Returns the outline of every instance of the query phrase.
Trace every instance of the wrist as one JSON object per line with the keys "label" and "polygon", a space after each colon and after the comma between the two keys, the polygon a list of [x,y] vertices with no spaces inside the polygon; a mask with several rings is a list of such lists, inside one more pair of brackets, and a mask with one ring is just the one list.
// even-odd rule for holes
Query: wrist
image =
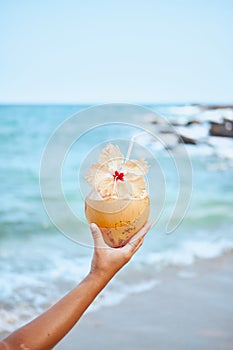
{"label": "wrist", "polygon": [[96,269],[91,269],[87,277],[93,280],[93,282],[97,285],[103,286],[103,287],[111,280],[114,275],[115,274],[110,274],[109,271],[105,271]]}

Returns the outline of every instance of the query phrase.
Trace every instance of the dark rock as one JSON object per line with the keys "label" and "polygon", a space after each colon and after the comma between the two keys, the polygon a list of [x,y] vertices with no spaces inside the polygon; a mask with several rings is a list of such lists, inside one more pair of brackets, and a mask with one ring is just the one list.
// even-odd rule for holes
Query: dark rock
{"label": "dark rock", "polygon": [[194,139],[183,135],[179,135],[179,143],[183,143],[187,144],[196,145],[197,143],[198,142]]}
{"label": "dark rock", "polygon": [[186,126],[196,125],[200,125],[202,123],[200,121],[196,120],[190,120],[192,121],[188,121],[185,125]]}
{"label": "dark rock", "polygon": [[185,126],[185,123],[183,123],[179,121],[173,121],[169,123],[171,124],[171,125],[175,127],[184,126]]}
{"label": "dark rock", "polygon": [[233,105],[201,105],[201,108],[205,110],[211,110],[226,109],[233,109]]}
{"label": "dark rock", "polygon": [[211,122],[210,132],[209,132],[211,136],[216,136],[229,137],[233,137],[233,121],[228,119],[224,118],[222,123]]}

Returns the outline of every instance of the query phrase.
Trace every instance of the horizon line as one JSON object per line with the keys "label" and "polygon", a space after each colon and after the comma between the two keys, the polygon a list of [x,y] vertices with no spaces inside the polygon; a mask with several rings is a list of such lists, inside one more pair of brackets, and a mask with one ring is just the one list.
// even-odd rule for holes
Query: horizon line
{"label": "horizon line", "polygon": [[169,105],[184,106],[219,106],[232,107],[233,109],[233,102],[220,102],[222,101],[211,102],[205,101],[207,102],[195,101],[185,101],[157,102],[153,101],[141,102],[101,102],[73,102],[75,101],[70,102],[66,101],[67,102],[49,101],[39,101],[27,102],[25,101],[21,102],[5,101],[7,102],[0,101],[0,106],[27,106],[25,105],[34,106],[40,106],[38,105],[45,106],[77,106],[75,105],[84,106],[92,106],[108,104],[131,104],[147,106],[148,105],[156,105],[165,106]]}

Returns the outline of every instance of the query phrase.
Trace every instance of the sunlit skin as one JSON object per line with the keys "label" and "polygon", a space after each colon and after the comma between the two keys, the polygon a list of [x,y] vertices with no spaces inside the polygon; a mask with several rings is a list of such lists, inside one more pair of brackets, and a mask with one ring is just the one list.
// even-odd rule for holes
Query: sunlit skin
{"label": "sunlit skin", "polygon": [[91,264],[90,271],[84,279],[72,290],[53,306],[42,314],[29,323],[15,331],[6,338],[0,342],[0,350],[48,350],[54,347],[71,329],[77,322],[89,306],[100,292],[114,276],[132,257],[141,246],[143,244],[144,238],[151,226],[151,223],[146,223],[143,227],[124,247],[118,248],[109,248],[104,241],[100,230],[95,224],[91,224],[90,227],[94,242],[94,252]]}

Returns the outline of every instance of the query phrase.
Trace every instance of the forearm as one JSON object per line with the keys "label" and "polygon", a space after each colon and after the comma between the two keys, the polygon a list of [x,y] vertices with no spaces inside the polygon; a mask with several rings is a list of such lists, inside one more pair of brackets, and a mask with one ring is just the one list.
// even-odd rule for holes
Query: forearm
{"label": "forearm", "polygon": [[[45,350],[53,348],[69,331],[75,324],[102,289],[103,289],[110,279],[110,277],[98,275],[97,273],[90,273],[81,283],[65,296],[61,300],[48,310],[25,326],[17,330],[3,341],[9,350],[13,349],[15,350],[19,349],[36,350]],[[0,350],[1,348],[1,342],[0,344]]]}

